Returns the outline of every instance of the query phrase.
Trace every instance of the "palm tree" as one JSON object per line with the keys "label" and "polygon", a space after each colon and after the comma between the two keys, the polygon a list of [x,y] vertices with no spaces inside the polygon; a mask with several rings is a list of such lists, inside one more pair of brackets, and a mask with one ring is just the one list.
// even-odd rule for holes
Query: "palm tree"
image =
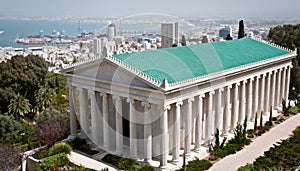
{"label": "palm tree", "polygon": [[43,109],[47,109],[50,105],[52,101],[53,97],[55,94],[55,90],[51,88],[50,88],[47,86],[43,87],[41,87],[35,95],[36,99],[37,107],[38,110]]}
{"label": "palm tree", "polygon": [[31,104],[30,104],[28,99],[27,99],[23,96],[19,94],[18,93],[15,97],[10,100],[10,103],[8,107],[8,112],[11,114],[15,115],[17,117],[24,116],[30,112],[30,108]]}

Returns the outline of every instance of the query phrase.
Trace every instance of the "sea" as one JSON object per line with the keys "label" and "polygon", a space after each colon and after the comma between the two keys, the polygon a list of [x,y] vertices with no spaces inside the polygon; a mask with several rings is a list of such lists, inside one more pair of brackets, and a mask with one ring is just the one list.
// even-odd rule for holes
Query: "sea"
{"label": "sea", "polygon": [[0,20],[0,31],[4,31],[4,33],[0,35],[0,47],[6,47],[23,48],[30,47],[26,45],[14,43],[16,38],[25,38],[31,35],[39,35],[42,29],[45,35],[51,35],[54,29],[57,32],[62,32],[70,37],[75,37],[79,34],[84,31],[89,32],[103,32],[107,23],[89,22],[80,22],[80,26],[77,22],[59,21],[55,21],[25,20]]}

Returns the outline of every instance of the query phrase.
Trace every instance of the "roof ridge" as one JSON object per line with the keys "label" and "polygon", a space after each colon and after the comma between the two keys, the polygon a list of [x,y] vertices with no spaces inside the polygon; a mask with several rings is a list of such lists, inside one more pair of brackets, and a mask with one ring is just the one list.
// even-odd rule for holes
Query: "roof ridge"
{"label": "roof ridge", "polygon": [[125,63],[118,59],[113,56],[107,56],[104,58],[115,64],[132,73],[137,76],[138,76],[148,82],[158,87],[162,86],[161,85],[161,83],[152,77],[150,77],[150,76],[146,74],[141,71],[140,71],[134,67],[131,66]]}

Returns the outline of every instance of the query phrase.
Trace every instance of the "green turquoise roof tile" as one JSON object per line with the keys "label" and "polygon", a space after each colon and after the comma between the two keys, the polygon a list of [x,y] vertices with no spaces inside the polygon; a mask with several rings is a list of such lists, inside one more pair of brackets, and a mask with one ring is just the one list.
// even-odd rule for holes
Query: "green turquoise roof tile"
{"label": "green turquoise roof tile", "polygon": [[207,43],[188,46],[177,47],[160,49],[151,51],[146,51],[134,53],[120,54],[114,55],[114,57],[144,73],[162,83],[164,78],[168,79],[168,83],[173,83],[209,74],[216,72],[233,68],[252,63],[287,54],[291,53],[290,52],[280,49],[250,38],[244,38],[230,41]]}

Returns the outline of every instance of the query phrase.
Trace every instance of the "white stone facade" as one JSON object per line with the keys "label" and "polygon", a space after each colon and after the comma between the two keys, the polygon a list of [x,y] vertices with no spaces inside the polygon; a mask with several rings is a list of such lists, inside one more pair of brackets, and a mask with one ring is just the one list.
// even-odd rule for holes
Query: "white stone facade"
{"label": "white stone facade", "polygon": [[[82,136],[87,137],[100,147],[112,153],[136,159],[142,159],[146,162],[153,160],[159,160],[161,169],[165,168],[169,161],[177,162],[180,157],[179,150],[184,148],[187,156],[193,151],[197,151],[204,145],[210,142],[217,127],[225,135],[232,131],[238,123],[243,123],[244,119],[250,121],[254,119],[255,113],[268,112],[271,108],[276,109],[281,106],[282,99],[288,100],[288,97],[292,60],[297,54],[293,52],[289,54],[227,70],[172,84],[160,84],[146,75],[118,61],[112,57],[96,58],[90,61],[64,69],[63,73],[68,76],[68,82],[70,98],[70,117],[71,135],[76,137],[76,115],[79,115]],[[75,103],[77,95],[79,99],[79,105]],[[168,155],[173,156],[170,161]]]}

